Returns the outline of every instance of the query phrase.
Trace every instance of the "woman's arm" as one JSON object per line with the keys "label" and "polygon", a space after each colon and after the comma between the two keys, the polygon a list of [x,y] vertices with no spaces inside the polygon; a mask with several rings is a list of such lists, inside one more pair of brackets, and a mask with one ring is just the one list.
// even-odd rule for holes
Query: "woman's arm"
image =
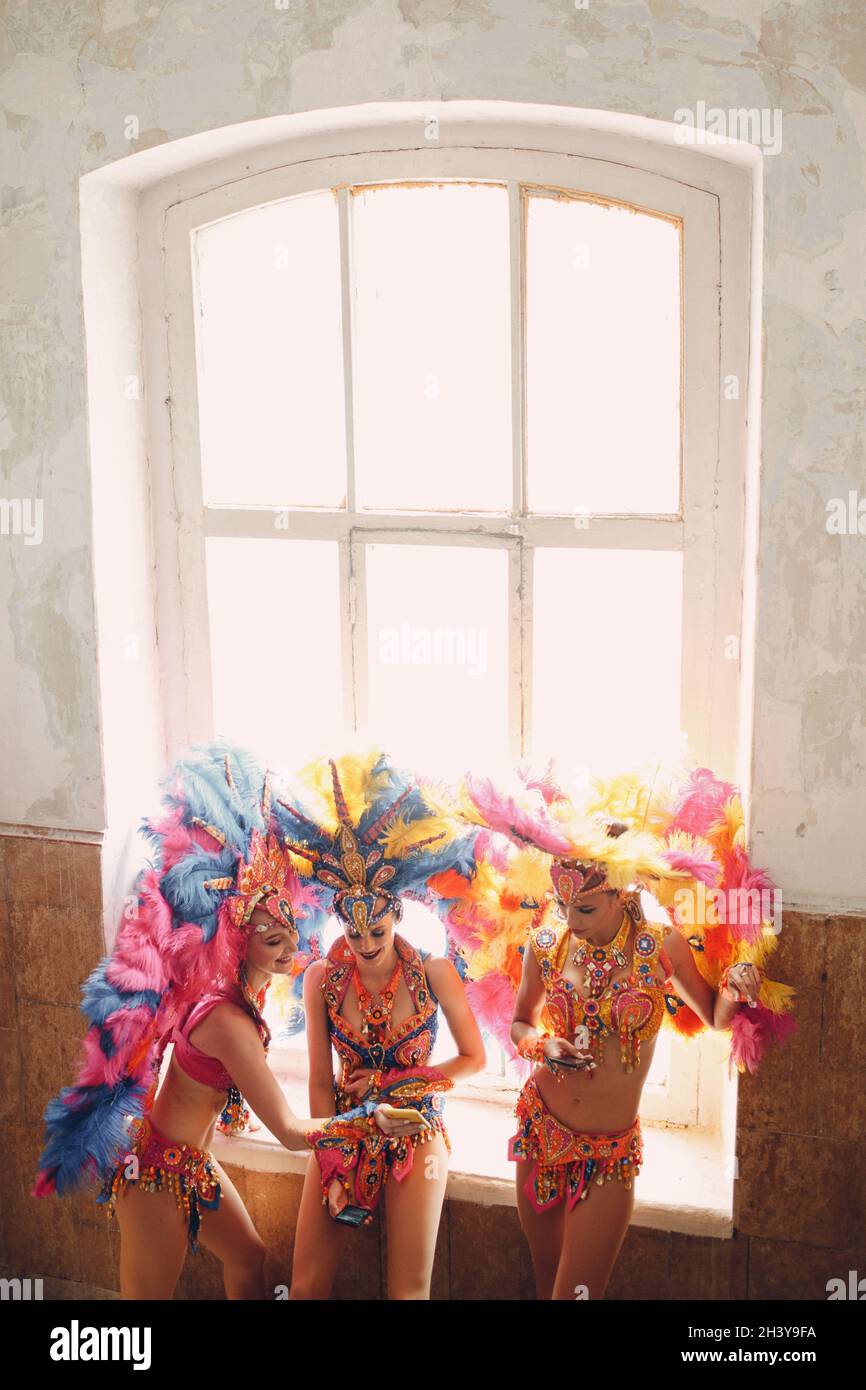
{"label": "woman's arm", "polygon": [[291,1109],[275,1077],[268,1066],[258,1029],[250,1016],[241,1008],[232,1003],[219,1004],[196,1029],[197,1045],[221,1062],[252,1110],[283,1146],[290,1150],[306,1150],[305,1135],[320,1128],[325,1119],[300,1119]]}
{"label": "woman's arm", "polygon": [[468,1001],[464,985],[452,963],[443,957],[425,961],[427,978],[441,1006],[458,1051],[456,1056],[435,1065],[437,1070],[452,1079],[473,1074],[483,1069],[486,1063],[486,1053],[479,1028]]}
{"label": "woman's arm", "polygon": [[[515,1003],[515,1009],[511,1029],[511,1038],[517,1048],[524,1039],[537,1038],[545,999],[544,983],[539,965],[531,944],[527,943],[523,956],[521,979]],[[544,1055],[549,1062],[564,1061],[574,1058],[587,1067],[594,1067],[590,1054],[581,1051],[567,1038],[548,1038],[544,1043]]]}
{"label": "woman's arm", "polygon": [[[227,1002],[216,1007],[196,1030],[208,1053],[221,1062],[253,1111],[283,1146],[290,1150],[307,1151],[306,1136],[321,1131],[334,1116],[333,1097],[329,1103],[330,1113],[310,1119],[300,1118],[292,1111],[276,1079],[267,1064],[259,1032],[251,1017],[242,1009]],[[410,1121],[390,1119],[377,1109],[374,1114],[375,1124],[384,1134],[397,1135],[417,1133],[423,1127]]]}
{"label": "woman's arm", "polygon": [[515,1006],[511,1030],[512,1040],[516,1047],[523,1038],[537,1036],[545,998],[543,981],[538,963],[531,945],[527,944],[523,956],[521,978],[515,1002]]}
{"label": "woman's arm", "polygon": [[[742,1002],[734,1002],[721,991],[714,990],[699,972],[691,948],[679,931],[673,928],[667,928],[664,938],[664,950],[671,964],[671,978],[677,993],[694,1011],[708,1027],[718,1030],[730,1028],[737,1013],[742,1006]],[[755,969],[755,988],[747,990],[748,997],[757,997],[759,978]]]}
{"label": "woman's arm", "polygon": [[332,1053],[326,1006],[321,988],[325,968],[324,963],[316,962],[308,967],[304,979],[303,993],[309,1068],[309,1106],[312,1114],[336,1115],[336,1102],[332,1064]]}

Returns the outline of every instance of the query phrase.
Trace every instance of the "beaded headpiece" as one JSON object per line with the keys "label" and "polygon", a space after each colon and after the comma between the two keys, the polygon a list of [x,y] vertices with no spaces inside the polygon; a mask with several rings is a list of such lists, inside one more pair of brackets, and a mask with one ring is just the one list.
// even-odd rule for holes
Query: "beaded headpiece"
{"label": "beaded headpiece", "polygon": [[[292,800],[278,798],[274,810],[288,850],[300,859],[330,894],[330,905],[343,922],[365,935],[389,912],[402,913],[401,897],[410,896],[426,901],[432,896],[427,884],[430,876],[458,862],[469,868],[472,839],[457,823],[432,811],[418,786],[390,765],[385,756],[377,752],[364,758],[353,755],[312,764],[301,775],[300,795]],[[300,804],[301,795],[313,802]]]}
{"label": "beaded headpiece", "polygon": [[[571,903],[612,889],[604,859],[553,858],[550,867],[550,875],[558,905],[567,909]],[[620,822],[609,822],[599,825],[608,839],[614,840],[627,831],[628,826]]]}
{"label": "beaded headpiece", "polygon": [[602,865],[591,861],[586,863],[565,859],[552,861],[550,870],[551,878],[558,902],[565,908],[579,897],[588,897],[608,889],[609,885]]}
{"label": "beaded headpiece", "polygon": [[[290,858],[275,834],[263,835],[257,827],[252,829],[247,853],[233,875],[207,880],[202,884],[202,888],[232,893],[227,902],[228,917],[237,928],[248,928],[253,911],[262,906],[280,926],[296,929],[295,915],[290,896],[297,888],[297,877]],[[268,824],[272,807],[270,773],[265,773],[261,801],[262,823]],[[225,848],[227,837],[218,827],[193,816],[192,821]],[[224,765],[227,786],[235,791],[229,756],[225,756]],[[255,930],[261,933],[271,929],[268,923],[256,925]]]}

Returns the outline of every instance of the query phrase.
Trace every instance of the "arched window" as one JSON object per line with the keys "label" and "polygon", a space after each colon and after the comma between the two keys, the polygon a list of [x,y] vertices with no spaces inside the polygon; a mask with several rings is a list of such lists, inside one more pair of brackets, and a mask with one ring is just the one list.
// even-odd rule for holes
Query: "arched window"
{"label": "arched window", "polygon": [[[286,117],[284,134],[237,126],[221,152],[211,131],[208,161],[191,151],[143,193],[137,206],[142,310],[161,720],[168,754],[219,731],[290,767],[365,729],[400,757],[437,773],[554,757],[566,779],[578,780],[682,748],[723,775],[741,778],[748,733],[740,665],[748,441],[752,172],[736,151],[684,149],[661,123],[517,103],[452,102],[426,107],[400,103]],[[717,1037],[691,1048],[661,1047],[642,1113],[693,1124],[718,1123]]]}

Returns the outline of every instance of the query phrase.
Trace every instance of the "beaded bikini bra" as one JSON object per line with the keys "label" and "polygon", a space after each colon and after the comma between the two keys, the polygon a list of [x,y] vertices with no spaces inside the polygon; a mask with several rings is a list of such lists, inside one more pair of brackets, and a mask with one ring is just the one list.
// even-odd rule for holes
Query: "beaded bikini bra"
{"label": "beaded bikini bra", "polygon": [[[636,927],[632,969],[626,977],[611,982],[595,997],[583,998],[570,980],[565,979],[561,973],[570,944],[569,926],[542,925],[533,931],[530,938],[533,951],[540,964],[545,991],[545,1024],[555,1036],[573,1039],[577,1028],[583,1026],[589,1031],[590,1051],[597,1062],[603,1061],[605,1036],[619,1036],[622,1065],[630,1072],[639,1064],[641,1041],[654,1039],[660,1028],[666,1011],[674,1015],[681,1001],[668,988],[669,971],[661,957],[663,932],[647,923],[636,898],[629,901],[626,911]],[[665,983],[657,983],[656,964],[665,976]],[[590,949],[586,966],[592,973],[593,955]]]}
{"label": "beaded bikini bra", "polygon": [[322,989],[327,1010],[331,1040],[342,1062],[342,1081],[354,1068],[370,1068],[376,1071],[427,1064],[436,1041],[438,1026],[438,1003],[428,984],[421,954],[398,934],[394,935],[395,948],[402,963],[402,977],[412,998],[414,1011],[410,1018],[397,1026],[384,1044],[370,1041],[357,1033],[339,1012],[351,983],[355,968],[355,955],[341,936],[327,953]]}

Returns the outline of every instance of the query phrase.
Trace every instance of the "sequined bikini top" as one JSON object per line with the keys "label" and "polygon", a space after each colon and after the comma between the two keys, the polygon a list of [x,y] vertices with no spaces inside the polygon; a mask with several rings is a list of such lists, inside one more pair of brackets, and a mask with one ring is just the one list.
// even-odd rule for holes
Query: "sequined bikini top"
{"label": "sequined bikini top", "polygon": [[414,1011],[411,1017],[397,1027],[384,1043],[371,1043],[355,1031],[339,1012],[352,980],[356,958],[343,937],[338,938],[327,954],[322,988],[327,1010],[331,1040],[342,1062],[343,1079],[355,1068],[384,1070],[422,1065],[427,1063],[435,1045],[438,1027],[438,1000],[428,984],[422,955],[398,934],[394,936],[394,945],[402,964],[402,975],[413,1001]]}
{"label": "sequined bikini top", "polygon": [[[669,990],[670,964],[662,946],[662,931],[646,922],[638,898],[629,902],[629,914],[635,922],[632,968],[628,976],[609,983],[598,998],[583,998],[561,972],[572,945],[568,924],[539,926],[530,934],[531,947],[539,963],[545,990],[544,1025],[553,1035],[573,1040],[577,1027],[585,1026],[589,1033],[591,1053],[597,1061],[603,1060],[605,1036],[619,1036],[622,1063],[629,1072],[640,1062],[640,1041],[654,1039],[666,1012],[675,1013],[681,1001]],[[664,976],[665,983],[657,983],[657,963]],[[587,964],[592,965],[591,951]]]}

